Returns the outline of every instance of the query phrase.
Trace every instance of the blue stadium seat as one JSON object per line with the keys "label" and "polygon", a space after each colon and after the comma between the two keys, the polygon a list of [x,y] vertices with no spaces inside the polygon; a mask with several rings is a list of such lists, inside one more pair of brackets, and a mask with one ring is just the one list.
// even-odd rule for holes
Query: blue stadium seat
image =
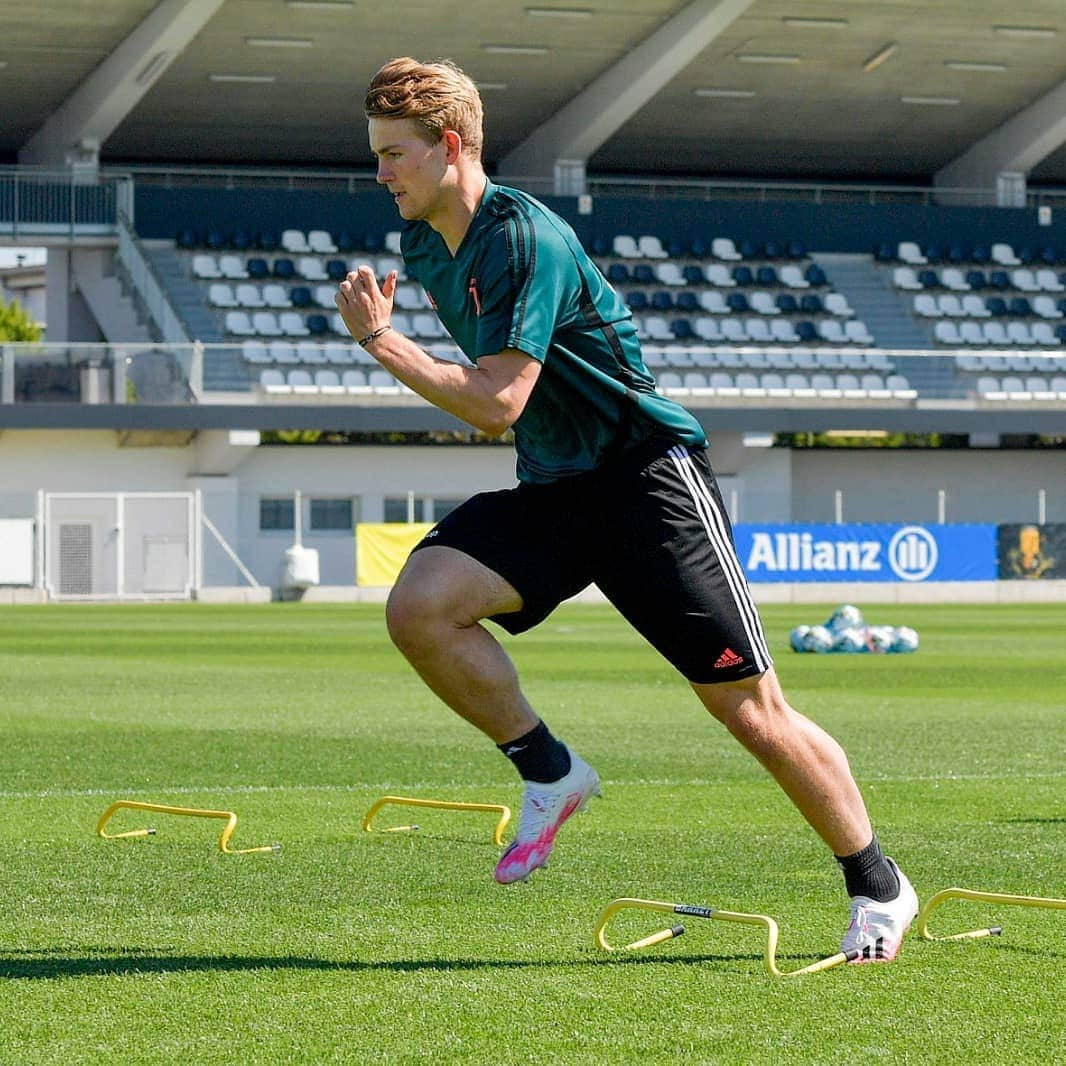
{"label": "blue stadium seat", "polygon": [[948,261],[953,264],[959,264],[968,261],[968,256],[965,249],[961,245],[952,243],[949,247],[947,257]]}
{"label": "blue stadium seat", "polygon": [[750,286],[754,285],[754,276],[751,268],[745,265],[741,265],[733,268],[731,274],[737,285],[744,286]]}
{"label": "blue stadium seat", "polygon": [[807,257],[807,249],[803,242],[797,240],[793,240],[788,243],[787,252],[788,258],[792,260],[801,260]]}
{"label": "blue stadium seat", "polygon": [[348,231],[341,231],[335,235],[334,240],[339,252],[347,253],[354,250],[356,246],[355,238]]}
{"label": "blue stadium seat", "polygon": [[293,278],[296,274],[295,265],[292,259],[287,257],[279,257],[274,260],[272,273],[274,277],[282,280]]}
{"label": "blue stadium seat", "polygon": [[1059,324],[1055,330],[1055,334],[1060,342],[1066,344],[1066,324]]}
{"label": "blue stadium seat", "polygon": [[927,268],[919,271],[917,277],[921,285],[926,289],[941,288],[941,281],[939,276],[935,270]]}
{"label": "blue stadium seat", "polygon": [[970,261],[974,263],[983,265],[989,263],[991,258],[990,250],[987,245],[978,245],[973,248],[970,255]]}
{"label": "blue stadium seat", "polygon": [[246,267],[249,278],[259,280],[264,279],[270,276],[270,271],[266,260],[260,257],[252,257],[247,260]]}
{"label": "blue stadium seat", "polygon": [[1022,296],[1011,297],[1008,306],[1008,313],[1013,316],[1020,317],[1031,317],[1034,313],[1029,298]]}
{"label": "blue stadium seat", "polygon": [[821,297],[816,294],[810,293],[806,293],[801,296],[799,304],[800,309],[803,313],[814,314],[819,314],[824,313],[824,306]]}
{"label": "blue stadium seat", "polygon": [[213,251],[218,251],[227,248],[229,243],[225,236],[221,231],[212,229],[207,232],[204,239],[204,246]]}
{"label": "blue stadium seat", "polygon": [[813,323],[806,321],[799,321],[795,327],[801,342],[808,343],[818,340],[818,333]]}
{"label": "blue stadium seat", "polygon": [[306,286],[296,286],[290,289],[290,299],[294,307],[301,308],[312,306],[313,302],[312,295],[310,288]]}
{"label": "blue stadium seat", "polygon": [[702,285],[706,283],[706,277],[701,267],[695,264],[689,264],[682,268],[682,275],[687,284]]}
{"label": "blue stadium seat", "polygon": [[384,238],[381,233],[367,233],[363,239],[361,249],[371,253],[378,253],[382,251],[384,247]]}
{"label": "blue stadium seat", "polygon": [[609,265],[607,272],[607,279],[614,285],[627,284],[630,280],[630,272],[626,264],[620,262],[616,262]]}
{"label": "blue stadium seat", "polygon": [[747,296],[743,293],[739,292],[732,292],[726,298],[726,303],[730,310],[740,313],[749,313],[751,309]]}
{"label": "blue stadium seat", "polygon": [[245,230],[237,230],[232,235],[230,239],[230,247],[237,251],[248,251],[253,245],[253,239],[251,234]]}
{"label": "blue stadium seat", "polygon": [[923,253],[930,263],[934,263],[942,261],[945,257],[943,246],[936,242],[931,242],[923,246]]}
{"label": "blue stadium seat", "polygon": [[339,259],[329,259],[326,264],[326,272],[329,279],[336,281],[341,281],[346,278],[348,271],[347,263],[343,260]]}
{"label": "blue stadium seat", "polygon": [[653,293],[651,299],[651,306],[653,310],[665,312],[674,310],[675,306],[673,297],[670,292],[661,290]]}
{"label": "blue stadium seat", "polygon": [[1064,314],[1066,314],[1066,298],[1063,298],[1056,301],[1056,306],[1058,310]]}
{"label": "blue stadium seat", "polygon": [[633,281],[639,284],[655,284],[657,279],[651,266],[645,263],[634,265],[632,273]]}
{"label": "blue stadium seat", "polygon": [[1003,291],[1013,288],[1012,281],[1007,271],[997,270],[989,273],[989,283],[990,287]]}
{"label": "blue stadium seat", "polygon": [[710,254],[710,245],[705,239],[697,237],[692,239],[690,246],[691,255],[695,258],[700,259],[706,259]]}
{"label": "blue stadium seat", "polygon": [[816,264],[812,264],[804,271],[804,276],[809,283],[814,286],[823,286],[829,283],[825,273],[820,266]]}
{"label": "blue stadium seat", "polygon": [[676,318],[670,324],[670,329],[676,339],[680,341],[687,340],[694,340],[698,339],[691,323],[688,319],[682,318]]}
{"label": "blue stadium seat", "polygon": [[794,314],[798,312],[799,308],[798,303],[795,297],[792,293],[780,293],[775,299],[776,306],[785,314]]}
{"label": "blue stadium seat", "polygon": [[986,298],[985,303],[986,308],[993,316],[1000,317],[1005,317],[1008,313],[1007,302],[1001,297],[993,296]]}
{"label": "blue stadium seat", "polygon": [[700,307],[698,299],[694,292],[684,291],[677,294],[676,301],[676,305],[678,310],[689,312],[694,312],[699,311]]}
{"label": "blue stadium seat", "polygon": [[986,275],[983,271],[974,269],[966,272],[965,279],[972,289],[978,290],[983,289],[988,287],[988,279]]}
{"label": "blue stadium seat", "polygon": [[760,287],[765,288],[778,287],[781,283],[776,270],[773,266],[765,265],[758,268],[756,272],[756,282]]}
{"label": "blue stadium seat", "polygon": [[765,257],[769,259],[780,259],[785,257],[785,250],[780,242],[771,240],[766,243],[764,250]]}
{"label": "blue stadium seat", "polygon": [[278,238],[276,233],[272,231],[261,231],[256,236],[254,242],[255,247],[262,251],[275,251],[278,246]]}
{"label": "blue stadium seat", "polygon": [[600,235],[591,240],[590,250],[594,256],[602,257],[611,254],[611,248],[610,242]]}
{"label": "blue stadium seat", "polygon": [[1037,261],[1038,253],[1036,249],[1031,245],[1023,245],[1017,253],[1017,257],[1023,265],[1029,265]]}
{"label": "blue stadium seat", "polygon": [[678,238],[671,238],[666,243],[666,250],[669,257],[675,260],[684,258],[686,254],[684,242]]}
{"label": "blue stadium seat", "polygon": [[628,293],[626,300],[627,304],[631,310],[641,312],[647,310],[649,306],[649,302],[646,294],[640,290],[635,290]]}
{"label": "blue stadium seat", "polygon": [[307,328],[312,336],[318,336],[330,332],[330,328],[329,321],[325,315],[321,314],[312,314],[307,316],[306,323]]}
{"label": "blue stadium seat", "polygon": [[186,228],[179,231],[176,236],[175,241],[177,247],[186,250],[200,247],[200,238],[195,230]]}
{"label": "blue stadium seat", "polygon": [[745,239],[741,243],[738,249],[743,259],[758,259],[762,257],[764,251],[763,247],[760,243],[750,239]]}
{"label": "blue stadium seat", "polygon": [[890,263],[896,261],[896,245],[889,243],[880,243],[874,252],[874,257],[877,262]]}

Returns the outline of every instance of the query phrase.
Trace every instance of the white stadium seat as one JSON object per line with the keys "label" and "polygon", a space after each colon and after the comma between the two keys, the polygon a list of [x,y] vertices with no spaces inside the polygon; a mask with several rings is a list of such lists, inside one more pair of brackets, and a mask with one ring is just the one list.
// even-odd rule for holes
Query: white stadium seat
{"label": "white stadium seat", "polygon": [[402,236],[400,231],[390,231],[385,234],[384,242],[384,246],[387,251],[397,256],[401,255],[401,240]]}
{"label": "white stadium seat", "polygon": [[426,313],[419,313],[412,316],[412,329],[414,336],[426,339],[441,339],[446,336],[446,332],[438,317],[434,314]]}
{"label": "white stadium seat", "polygon": [[718,289],[704,289],[699,293],[698,300],[700,305],[704,310],[713,314],[729,314],[730,309],[726,303],[723,295]]}
{"label": "white stadium seat", "polygon": [[341,383],[340,378],[335,370],[324,369],[314,372],[314,384],[320,393],[327,395],[337,395],[344,394],[347,390]]}
{"label": "white stadium seat", "polygon": [[936,322],[934,326],[934,337],[937,342],[945,345],[958,346],[964,343],[958,327],[954,321],[947,320]]}
{"label": "white stadium seat", "polygon": [[967,292],[971,291],[971,286],[965,279],[963,272],[959,269],[950,267],[944,269],[941,274],[941,281],[944,287],[955,292]]}
{"label": "white stadium seat", "polygon": [[226,332],[238,336],[252,336],[256,334],[257,330],[246,312],[242,310],[232,310],[226,312],[224,323]]}
{"label": "white stadium seat", "polygon": [[280,242],[282,249],[292,254],[300,254],[309,253],[311,250],[306,237],[303,231],[295,229],[285,229],[281,235]]}
{"label": "white stadium seat", "polygon": [[771,333],[774,340],[778,342],[790,344],[799,342],[799,337],[792,322],[786,319],[778,319],[770,322]]}
{"label": "white stadium seat", "polygon": [[919,293],[913,297],[913,303],[914,313],[922,317],[935,318],[942,317],[942,311],[935,296],[927,293]]}
{"label": "white stadium seat", "polygon": [[223,308],[234,308],[239,306],[237,299],[234,294],[232,287],[225,283],[217,282],[211,284],[208,289],[208,300],[212,306]]}
{"label": "white stadium seat", "polygon": [[640,256],[649,259],[666,259],[669,255],[662,246],[659,236],[651,235],[640,236],[638,243],[638,248]]}
{"label": "white stadium seat", "polygon": [[868,329],[865,323],[857,319],[852,319],[844,323],[844,331],[846,339],[855,343],[865,345],[872,345],[874,342],[874,338]]}
{"label": "white stadium seat", "polygon": [[1031,293],[1041,291],[1041,287],[1038,283],[1035,275],[1031,270],[1023,268],[1019,268],[1011,271],[1010,276],[1011,282],[1014,288],[1022,292]]}
{"label": "white stadium seat", "polygon": [[673,286],[682,286],[687,283],[677,263],[670,261],[656,263],[654,267],[655,274],[659,281],[666,285]]}
{"label": "white stadium seat", "polygon": [[928,259],[925,257],[917,243],[910,241],[903,241],[898,243],[897,250],[897,258],[903,262],[912,265],[924,265],[928,263]]}
{"label": "white stadium seat", "polygon": [[266,346],[262,341],[249,339],[242,342],[242,357],[246,362],[263,364],[272,362]]}
{"label": "white stadium seat", "polygon": [[316,393],[318,390],[309,371],[298,369],[288,371],[287,380],[294,394],[299,394],[308,395]]}
{"label": "white stadium seat", "polygon": [[307,237],[307,244],[311,251],[318,254],[328,255],[337,253],[338,249],[332,238],[331,234],[327,230],[316,229],[308,232]]}
{"label": "white stadium seat", "polygon": [[215,257],[207,254],[198,254],[193,256],[191,264],[191,269],[194,276],[201,279],[217,279],[223,277]]}
{"label": "white stadium seat", "polygon": [[1042,291],[1052,293],[1061,293],[1066,291],[1066,286],[1063,285],[1054,271],[1046,268],[1036,271],[1036,279],[1039,286]]}
{"label": "white stadium seat", "polygon": [[764,291],[755,291],[748,294],[749,302],[753,310],[760,314],[776,316],[782,313],[775,303],[771,293]]}
{"label": "white stadium seat", "polygon": [[239,306],[249,309],[258,309],[267,306],[262,288],[254,283],[247,282],[236,285],[235,298]]}
{"label": "white stadium seat", "polygon": [[1011,245],[1003,242],[992,244],[990,253],[992,261],[1003,266],[1018,266],[1020,262]]}
{"label": "white stadium seat", "polygon": [[937,296],[937,305],[942,315],[949,317],[966,317],[960,298],[956,293],[946,293]]}
{"label": "white stadium seat", "polygon": [[287,290],[283,285],[276,283],[269,283],[262,286],[261,295],[265,306],[274,309],[284,309],[292,306],[291,299]]}
{"label": "white stadium seat", "polygon": [[729,262],[734,262],[739,261],[743,258],[736,248],[732,239],[725,237],[720,237],[712,240],[711,249],[711,255],[718,259]]}
{"label": "white stadium seat", "polygon": [[991,313],[986,306],[984,300],[981,296],[974,294],[970,294],[962,297],[961,304],[962,310],[965,316],[971,318],[987,318],[991,317]]}
{"label": "white stadium seat", "polygon": [[749,338],[742,322],[734,318],[728,317],[721,320],[719,324],[724,340],[736,343],[743,343],[748,342]]}
{"label": "white stadium seat", "polygon": [[271,341],[268,347],[268,349],[272,362],[284,364],[293,364],[299,362],[294,344],[288,340],[278,338]]}
{"label": "white stadium seat", "polygon": [[309,340],[301,340],[295,344],[296,357],[302,365],[319,365],[328,361],[322,346],[317,341]]}
{"label": "white stadium seat", "polygon": [[709,316],[701,316],[693,319],[693,327],[698,337],[704,340],[713,342],[722,340],[722,334],[718,324],[717,320]]}
{"label": "white stadium seat", "polygon": [[245,279],[249,277],[244,260],[238,256],[234,255],[224,255],[219,258],[218,266],[220,274],[227,279],[236,280]]}
{"label": "white stadium seat", "polygon": [[810,282],[806,279],[798,266],[794,264],[788,264],[781,267],[779,274],[779,278],[782,284],[791,289],[805,289],[810,288]]}
{"label": "white stadium seat", "polygon": [[843,294],[836,292],[831,292],[826,294],[823,301],[826,311],[839,317],[848,317],[853,316],[855,312],[850,306],[846,298]]}
{"label": "white stadium seat", "polygon": [[277,317],[272,311],[257,311],[252,316],[252,324],[256,333],[261,336],[281,336],[284,332],[279,325]]}
{"label": "white stadium seat", "polygon": [[1012,321],[1007,324],[1007,334],[1009,341],[1013,344],[1017,344],[1023,346],[1031,346],[1033,343],[1032,335],[1027,324],[1023,322]]}
{"label": "white stadium seat", "polygon": [[1037,322],[1030,325],[1031,332],[1034,343],[1040,346],[1058,346],[1058,340],[1048,322]]}
{"label": "white stadium seat", "polygon": [[370,387],[367,382],[367,378],[366,374],[363,370],[355,369],[344,370],[341,377],[341,383],[349,394],[364,394],[370,391]]}
{"label": "white stadium seat", "polygon": [[612,251],[615,256],[626,258],[640,258],[641,254],[636,239],[630,235],[621,234],[614,237],[612,244]]}
{"label": "white stadium seat", "polygon": [[1033,297],[1032,306],[1035,313],[1041,317],[1047,319],[1059,319],[1063,317],[1063,313],[1058,307],[1055,301],[1049,295],[1041,295]]}
{"label": "white stadium seat", "polygon": [[714,263],[706,266],[705,272],[708,283],[720,288],[729,288],[736,287],[737,283],[727,268],[721,263]]}
{"label": "white stadium seat", "polygon": [[915,271],[910,267],[895,267],[892,272],[893,284],[896,288],[911,291],[919,291],[923,289],[922,285],[918,280]]}
{"label": "white stadium seat", "polygon": [[646,336],[653,340],[659,340],[670,341],[674,339],[673,334],[666,319],[661,316],[650,315],[645,317],[644,322],[644,331]]}
{"label": "white stadium seat", "polygon": [[316,306],[329,310],[335,309],[336,305],[335,299],[338,290],[336,285],[325,283],[316,285],[312,292],[312,299]]}
{"label": "white stadium seat", "polygon": [[269,394],[287,394],[291,392],[291,388],[286,380],[282,371],[272,369],[268,369],[261,372],[259,381],[261,388]]}
{"label": "white stadium seat", "polygon": [[305,280],[316,282],[329,280],[329,276],[320,257],[311,255],[300,256],[296,263],[296,273]]}

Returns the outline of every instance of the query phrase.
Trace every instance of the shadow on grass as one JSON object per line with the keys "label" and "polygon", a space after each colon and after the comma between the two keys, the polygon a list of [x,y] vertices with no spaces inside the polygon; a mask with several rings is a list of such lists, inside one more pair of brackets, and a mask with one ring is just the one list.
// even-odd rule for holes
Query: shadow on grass
{"label": "shadow on grass", "polygon": [[[83,948],[81,954],[71,954],[70,949],[0,950],[0,979],[49,980],[77,977],[122,976],[141,974],[204,972],[232,972],[272,970],[362,973],[367,972],[415,973],[428,971],[451,972],[501,969],[597,967],[607,965],[633,965],[762,962],[762,954],[619,957],[598,956],[593,958],[554,961],[536,960],[457,958],[448,959],[338,960],[289,955],[283,956],[172,955],[144,952],[140,948]],[[793,955],[784,958],[810,961],[818,957]]]}

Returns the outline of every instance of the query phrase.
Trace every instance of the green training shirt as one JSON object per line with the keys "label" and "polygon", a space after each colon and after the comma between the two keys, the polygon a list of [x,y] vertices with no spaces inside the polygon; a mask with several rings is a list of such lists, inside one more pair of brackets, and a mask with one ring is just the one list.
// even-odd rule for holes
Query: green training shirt
{"label": "green training shirt", "polygon": [[408,276],[422,285],[453,339],[471,360],[515,348],[542,363],[542,369],[523,412],[514,425],[519,480],[544,483],[592,469],[612,455],[657,435],[697,448],[707,443],[700,423],[682,406],[656,392],[654,379],[645,364],[629,310],[582,247],[569,224],[533,197],[490,182],[454,258],[440,235],[424,221],[409,223],[402,235],[402,252]]}

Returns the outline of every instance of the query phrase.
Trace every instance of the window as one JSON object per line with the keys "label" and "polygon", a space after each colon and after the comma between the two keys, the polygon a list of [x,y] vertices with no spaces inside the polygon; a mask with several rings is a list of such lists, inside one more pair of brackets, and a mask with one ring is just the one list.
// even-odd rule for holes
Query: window
{"label": "window", "polygon": [[259,527],[261,531],[292,531],[295,527],[294,501],[292,497],[282,498],[269,498],[265,497],[260,499],[260,518]]}
{"label": "window", "polygon": [[310,499],[310,528],[314,531],[351,531],[353,527],[353,508],[351,499]]}
{"label": "window", "polygon": [[[384,521],[404,523],[408,522],[408,497],[384,497]],[[413,502],[413,520],[417,522],[424,521],[423,517],[425,498],[415,496]]]}
{"label": "window", "polygon": [[434,498],[432,502],[433,507],[432,514],[432,521],[439,522],[464,501],[460,499]]}

